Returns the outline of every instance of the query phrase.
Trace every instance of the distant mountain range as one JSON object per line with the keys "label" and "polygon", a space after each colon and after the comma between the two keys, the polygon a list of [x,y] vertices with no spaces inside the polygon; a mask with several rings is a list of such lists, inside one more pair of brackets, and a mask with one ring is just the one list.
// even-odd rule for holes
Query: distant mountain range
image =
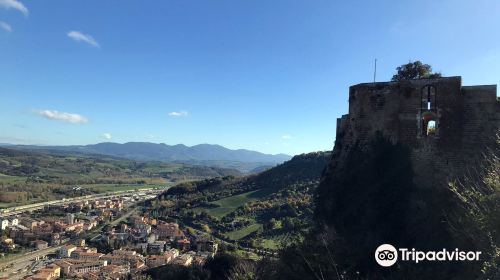
{"label": "distant mountain range", "polygon": [[203,144],[192,146],[190,147],[182,144],[174,145],[159,144],[146,142],[130,142],[122,144],[116,143],[106,142],[90,145],[58,146],[13,145],[5,144],[0,144],[4,146],[8,145],[9,149],[33,150],[54,153],[61,153],[98,154],[144,161],[181,162],[185,163],[219,167],[226,168],[234,168],[246,173],[271,167],[290,159],[291,155],[281,154],[272,155],[244,149],[232,150],[219,145]]}

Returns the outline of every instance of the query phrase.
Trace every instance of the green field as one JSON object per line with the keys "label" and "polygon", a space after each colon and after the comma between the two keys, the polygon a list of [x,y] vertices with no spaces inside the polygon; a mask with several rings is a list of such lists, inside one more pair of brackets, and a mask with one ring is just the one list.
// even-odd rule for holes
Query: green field
{"label": "green field", "polygon": [[14,202],[0,202],[0,209],[6,208],[13,207],[18,205],[18,203]]}
{"label": "green field", "polygon": [[96,190],[96,191],[101,192],[112,192],[125,191],[139,189],[161,188],[165,188],[173,184],[154,185],[150,185],[146,184],[142,185],[133,184],[129,185],[125,184],[97,184],[95,185],[84,185],[83,187]]}
{"label": "green field", "polygon": [[260,260],[262,257],[252,252],[250,252],[243,250],[238,249],[238,250],[230,253],[233,254],[239,257],[256,261]]}
{"label": "green field", "polygon": [[252,224],[244,228],[234,231],[226,233],[225,234],[226,237],[233,240],[237,240],[241,239],[258,230],[262,228],[262,225],[257,223],[253,224]]}
{"label": "green field", "polygon": [[256,190],[258,191],[253,191],[233,196],[228,197],[212,202],[214,204],[219,206],[215,208],[205,208],[201,207],[193,209],[196,212],[202,212],[204,211],[211,215],[216,217],[221,218],[237,209],[239,207],[243,205],[248,202],[257,200],[268,194],[268,190]]}
{"label": "green field", "polygon": [[264,239],[261,244],[262,247],[267,249],[271,249],[275,250],[278,249],[278,244],[275,240],[271,239]]}
{"label": "green field", "polygon": [[0,182],[7,184],[21,183],[26,181],[26,177],[16,176],[11,176],[0,173]]}
{"label": "green field", "polygon": [[291,234],[285,233],[285,234],[281,234],[277,235],[269,236],[263,239],[262,238],[261,246],[264,248],[276,250],[283,246],[285,246],[290,243]]}

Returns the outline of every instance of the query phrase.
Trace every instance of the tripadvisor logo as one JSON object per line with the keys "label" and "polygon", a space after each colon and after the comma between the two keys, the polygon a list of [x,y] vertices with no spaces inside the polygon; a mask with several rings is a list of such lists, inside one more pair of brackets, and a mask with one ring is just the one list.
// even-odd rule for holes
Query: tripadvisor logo
{"label": "tripadvisor logo", "polygon": [[394,265],[398,259],[398,253],[395,247],[389,244],[383,244],[378,247],[375,252],[375,259],[379,265],[386,267],[388,267]]}
{"label": "tripadvisor logo", "polygon": [[424,252],[415,250],[414,248],[410,250],[406,248],[401,248],[397,249],[393,246],[389,244],[383,244],[378,247],[375,252],[375,259],[380,266],[389,267],[395,264],[398,260],[418,263],[422,261],[478,261],[482,251],[461,251],[457,249],[450,251],[446,249],[443,249],[439,251],[430,251]]}

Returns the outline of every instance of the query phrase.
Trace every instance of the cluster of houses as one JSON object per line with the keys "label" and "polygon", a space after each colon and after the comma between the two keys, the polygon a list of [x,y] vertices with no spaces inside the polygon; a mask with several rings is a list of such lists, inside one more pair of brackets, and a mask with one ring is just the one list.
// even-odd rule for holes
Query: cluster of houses
{"label": "cluster of houses", "polygon": [[208,257],[212,257],[217,253],[218,244],[203,235],[193,236],[188,236],[180,229],[178,224],[141,216],[133,216],[128,219],[128,223],[124,223],[114,228],[110,229],[106,232],[93,238],[90,242],[95,243],[106,244],[112,248],[116,248],[132,250],[146,256],[145,261],[147,267],[150,268],[171,263],[182,265],[189,265],[193,263],[199,264],[203,264]]}
{"label": "cluster of houses", "polygon": [[[116,219],[125,214],[123,210],[136,201],[135,196],[123,196],[113,199],[101,199],[73,202],[60,205],[51,205],[31,213],[25,213],[14,216],[0,218],[0,254],[5,255],[15,253],[60,247],[55,255],[51,254],[48,258],[37,264],[44,268],[28,271],[27,280],[46,280],[74,278],[81,279],[129,279],[142,274],[143,270],[169,264],[188,266],[194,264],[203,265],[207,259],[217,253],[217,244],[203,235],[187,234],[175,223],[138,215],[120,219],[120,224]],[[86,242],[84,238],[89,231],[95,230],[99,226],[100,233]]]}
{"label": "cluster of houses", "polygon": [[[88,201],[48,207],[37,212],[38,215],[30,214],[26,213],[11,217],[0,218],[0,228],[3,234],[0,240],[0,253],[5,254],[11,252],[17,248],[40,250],[52,246],[57,246],[71,239],[78,238],[81,234],[94,228],[101,222],[106,222],[120,215],[123,208],[123,203],[122,199],[115,199],[111,200],[100,200]],[[63,214],[61,215],[50,215],[55,212]],[[82,214],[81,209],[87,210]],[[77,218],[75,213],[79,213]]]}
{"label": "cluster of houses", "polygon": [[[218,247],[216,243],[204,236],[187,236],[179,227],[178,223],[171,223],[141,216],[131,216],[126,223],[122,223],[91,239],[88,245],[84,239],[75,240],[68,242],[59,249],[56,256],[51,260],[47,266],[34,272],[25,279],[34,280],[51,280],[63,278],[70,278],[95,280],[100,279],[129,279],[141,274],[144,270],[169,264],[173,264],[187,266],[196,264],[203,265],[209,257],[213,257],[217,252]],[[106,248],[117,248],[106,252],[99,252],[95,244],[103,244],[110,245]],[[67,222],[75,218],[70,215],[66,215]]]}

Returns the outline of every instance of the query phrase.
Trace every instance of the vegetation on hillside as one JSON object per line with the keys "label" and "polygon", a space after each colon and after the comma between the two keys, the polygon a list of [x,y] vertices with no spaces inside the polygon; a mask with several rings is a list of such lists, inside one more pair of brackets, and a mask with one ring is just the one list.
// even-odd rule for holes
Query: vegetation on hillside
{"label": "vegetation on hillside", "polygon": [[194,265],[196,266],[186,267],[178,265],[171,265],[163,266],[151,269],[146,272],[149,275],[154,279],[171,279],[194,280],[208,280],[237,279],[253,279],[256,275],[253,273],[248,273],[247,268],[255,266],[251,261],[242,259],[230,254],[223,253],[216,256],[202,266]]}
{"label": "vegetation on hillside", "polygon": [[[400,145],[393,145],[390,141],[380,138],[375,140],[367,150],[354,147],[341,168],[334,173],[326,172],[316,194],[315,230],[304,236],[303,240],[283,249],[278,260],[270,262],[274,269],[262,279],[495,279],[500,276],[499,245],[500,170],[498,146],[487,155],[480,173],[452,181],[449,186],[414,186],[412,170],[408,149]],[[373,254],[378,245],[388,243],[400,248],[416,248],[423,251],[441,250],[445,247],[452,252],[456,248],[466,251],[482,251],[482,256],[479,262],[422,262],[418,264],[411,262],[400,262],[389,268],[380,267],[374,260]]]}
{"label": "vegetation on hillside", "polygon": [[96,155],[117,157],[137,161],[157,161],[169,163],[180,163],[193,166],[206,166],[230,169],[236,169],[244,173],[252,173],[251,170],[265,166],[271,167],[286,160],[290,159],[290,156],[283,154],[272,155],[243,149],[235,150],[231,150],[219,145],[202,144],[189,147],[181,144],[175,145],[167,145],[163,143],[135,142],[121,143],[106,142],[90,145],[62,146],[9,145],[8,148],[29,151],[41,151],[47,153],[51,153],[94,156]]}
{"label": "vegetation on hillside", "polygon": [[[311,279],[319,280],[330,279],[497,279],[500,275],[500,156],[498,145],[487,154],[483,164],[475,173],[451,181],[449,185],[418,186],[414,184],[409,149],[399,144],[395,145],[382,137],[374,140],[368,148],[353,147],[342,168],[333,173],[329,169],[324,175],[314,197],[315,207],[314,224],[310,231],[301,231],[298,227],[287,228],[286,232],[296,232],[278,252],[278,256],[254,261],[232,257],[231,265],[221,265],[214,277],[208,264],[204,267],[177,268],[169,266],[158,268],[165,274],[151,273],[158,279],[166,279],[161,276],[180,270],[183,274],[168,274],[173,279],[274,279],[298,280]],[[423,251],[446,249],[482,252],[480,261],[463,263],[459,262],[400,262],[389,268],[380,267],[374,260],[373,253],[378,246],[385,243],[389,243],[402,248],[417,248]],[[290,190],[290,186],[250,203],[220,219],[247,218],[257,217],[262,214],[259,206],[247,212],[244,208],[273,202],[272,197],[283,195],[287,200],[297,196],[282,193]],[[285,219],[298,208],[287,202],[267,209],[274,209],[266,213],[272,216],[268,223],[262,225],[265,232],[283,228]],[[197,219],[213,219],[216,223],[218,219],[202,213]],[[244,240],[258,240],[258,234]],[[278,209],[283,210],[285,214],[280,217]],[[232,252],[228,246],[222,246],[228,252]],[[256,245],[242,243],[246,246]]]}
{"label": "vegetation on hillside", "polygon": [[6,203],[0,206],[8,206],[72,196],[84,195],[98,192],[126,190],[148,186],[162,186],[187,180],[198,180],[203,178],[229,175],[236,176],[240,175],[239,171],[219,168],[155,162],[141,162],[95,155],[90,156],[50,154],[38,152],[31,152],[0,148],[0,203]]}
{"label": "vegetation on hillside", "polygon": [[256,175],[236,178],[230,176],[183,183],[171,188],[156,200],[151,201],[151,215],[158,217],[174,217],[180,222],[186,225],[207,232],[207,226],[212,236],[236,246],[276,250],[289,238],[293,238],[294,233],[303,231],[309,227],[313,216],[313,194],[323,170],[330,158],[330,152],[318,152],[295,156],[289,161]]}
{"label": "vegetation on hillside", "polygon": [[208,179],[200,181],[192,181],[179,184],[171,188],[165,193],[159,197],[159,200],[174,200],[177,209],[183,209],[188,203],[190,207],[206,206],[210,207],[209,202],[215,201],[223,198],[261,189],[268,189],[271,193],[288,187],[298,182],[307,182],[319,180],[320,176],[330,157],[330,152],[317,152],[297,156],[282,164],[256,175],[236,178],[232,176],[228,176]]}

